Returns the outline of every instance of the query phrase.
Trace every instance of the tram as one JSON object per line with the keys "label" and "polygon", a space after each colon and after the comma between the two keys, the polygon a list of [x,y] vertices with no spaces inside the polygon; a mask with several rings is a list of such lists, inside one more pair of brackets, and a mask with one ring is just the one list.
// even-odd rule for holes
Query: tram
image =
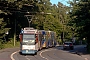
{"label": "tram", "polygon": [[22,30],[21,31],[20,35],[19,33],[20,43],[20,53],[23,54],[37,54],[38,51],[44,49],[42,48],[47,48],[55,46],[56,40],[55,35],[56,37],[55,32],[51,31],[40,30],[32,28],[29,28],[27,27]]}

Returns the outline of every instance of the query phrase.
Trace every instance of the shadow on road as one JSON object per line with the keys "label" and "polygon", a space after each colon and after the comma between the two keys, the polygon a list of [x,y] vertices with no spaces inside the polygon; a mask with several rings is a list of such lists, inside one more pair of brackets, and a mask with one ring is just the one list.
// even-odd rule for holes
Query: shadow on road
{"label": "shadow on road", "polygon": [[86,48],[86,46],[84,45],[75,45],[73,50],[68,49],[64,50],[62,46],[57,46],[56,49],[66,51],[73,54],[82,55],[87,55],[88,54]]}
{"label": "shadow on road", "polygon": [[84,55],[88,54],[86,50],[87,49],[83,47],[81,48],[77,48],[73,50],[68,50],[70,53],[80,55]]}

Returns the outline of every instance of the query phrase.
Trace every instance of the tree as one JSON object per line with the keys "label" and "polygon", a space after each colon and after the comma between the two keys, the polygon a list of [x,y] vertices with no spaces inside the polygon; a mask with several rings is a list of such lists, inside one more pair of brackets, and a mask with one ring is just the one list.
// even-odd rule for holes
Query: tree
{"label": "tree", "polygon": [[[6,26],[10,28],[11,28],[10,31],[10,37],[13,37],[14,33],[16,33],[16,35],[19,35],[21,27],[22,28],[27,27],[29,26],[28,21],[28,19],[24,16],[27,15],[33,15],[33,18],[29,18],[33,20],[32,21],[30,25],[30,27],[31,27],[42,30],[51,30],[56,32],[58,37],[60,37],[60,35],[63,30],[62,31],[62,26],[64,26],[66,27],[66,24],[65,26],[66,22],[63,23],[65,23],[65,24],[63,24],[60,22],[64,20],[65,21],[66,19],[66,6],[65,6],[62,4],[61,3],[62,7],[64,6],[65,8],[61,8],[54,4],[53,6],[50,1],[51,0],[28,0],[30,1],[26,0],[17,0],[19,1],[12,0],[12,1],[10,0],[8,1],[1,1],[1,7],[3,7],[3,8],[2,10],[8,13],[7,18],[9,19],[4,20],[7,22]],[[59,13],[60,10],[61,10],[63,11]],[[47,14],[47,13],[51,13],[52,14]]]}
{"label": "tree", "polygon": [[7,14],[8,13],[6,13],[1,10],[0,11],[0,38],[6,37],[5,36],[6,32],[9,31],[9,28],[6,27],[7,23],[6,24],[7,17],[6,19]]}
{"label": "tree", "polygon": [[89,39],[90,35],[89,37],[90,32],[90,28],[88,28],[90,25],[90,16],[89,18],[90,14],[90,5],[89,7],[90,3],[90,0],[85,0],[81,1],[77,2],[79,3],[74,4],[71,12],[70,11],[71,22],[70,22],[72,26],[74,26],[77,32],[80,37],[80,38],[84,39],[82,38],[86,38],[87,42],[88,49],[87,47],[87,49],[90,53],[90,37]]}

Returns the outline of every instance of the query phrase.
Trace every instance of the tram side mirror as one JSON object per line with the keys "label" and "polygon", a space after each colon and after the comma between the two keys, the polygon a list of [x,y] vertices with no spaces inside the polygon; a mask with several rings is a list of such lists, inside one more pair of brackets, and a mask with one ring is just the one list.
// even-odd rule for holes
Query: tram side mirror
{"label": "tram side mirror", "polygon": [[38,41],[38,35],[36,33],[35,38],[35,45]]}
{"label": "tram side mirror", "polygon": [[35,34],[35,39],[37,36],[37,34]]}

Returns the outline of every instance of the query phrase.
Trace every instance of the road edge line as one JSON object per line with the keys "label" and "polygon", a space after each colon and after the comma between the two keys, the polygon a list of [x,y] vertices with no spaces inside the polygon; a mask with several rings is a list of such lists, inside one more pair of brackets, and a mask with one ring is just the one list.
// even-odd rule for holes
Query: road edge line
{"label": "road edge line", "polygon": [[13,57],[13,55],[20,51],[19,49],[18,51],[14,52],[10,55],[11,60],[15,60]]}

